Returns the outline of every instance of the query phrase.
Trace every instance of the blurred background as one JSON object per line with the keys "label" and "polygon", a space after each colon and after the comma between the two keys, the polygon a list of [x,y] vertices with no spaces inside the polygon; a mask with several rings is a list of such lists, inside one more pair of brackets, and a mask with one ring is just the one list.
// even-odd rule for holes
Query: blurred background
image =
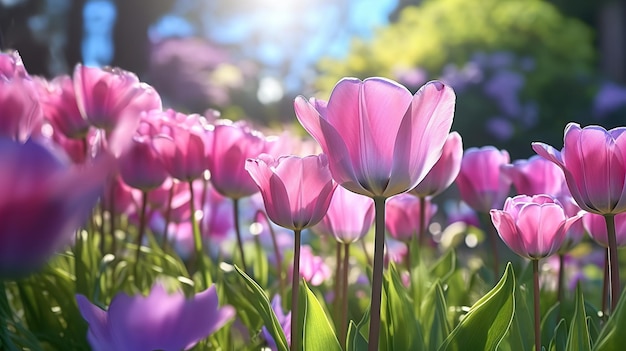
{"label": "blurred background", "polygon": [[327,99],[335,83],[343,76],[383,76],[399,81],[414,92],[429,79],[441,79],[452,85],[458,94],[454,128],[462,134],[465,147],[491,145],[509,150],[513,159],[526,158],[533,153],[529,145],[533,141],[543,141],[560,148],[565,124],[571,120],[582,124],[600,124],[607,128],[626,124],[626,5],[621,1],[609,0],[292,0],[0,0],[0,45],[3,50],[17,49],[31,74],[49,77],[71,73],[77,62],[98,66],[112,65],[132,71],[159,91],[167,105],[183,112],[202,112],[208,108],[219,109],[226,118],[247,119],[278,128],[295,121],[293,98],[299,94]]}

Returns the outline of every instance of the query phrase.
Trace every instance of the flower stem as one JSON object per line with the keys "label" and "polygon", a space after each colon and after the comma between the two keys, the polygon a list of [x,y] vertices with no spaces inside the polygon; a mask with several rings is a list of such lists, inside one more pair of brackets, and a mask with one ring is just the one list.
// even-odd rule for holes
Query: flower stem
{"label": "flower stem", "polygon": [[606,247],[605,252],[604,269],[603,284],[602,299],[601,306],[601,310],[603,314],[604,319],[607,315],[607,298],[609,287],[609,270],[608,266],[609,258],[609,249],[607,248]]}
{"label": "flower stem", "polygon": [[169,231],[169,227],[171,220],[171,215],[173,202],[174,192],[174,188],[175,184],[172,180],[172,184],[168,194],[168,203],[167,208],[165,214],[165,219],[163,239],[162,248],[164,252],[167,252],[167,248],[168,248],[170,244]]}
{"label": "flower stem", "polygon": [[342,270],[342,243],[338,241],[336,243],[336,256],[335,277],[334,292],[335,296],[334,301],[335,320],[337,321],[336,328],[339,329],[339,324],[341,320],[341,304],[343,303],[342,288],[342,281],[341,277],[343,277]]}
{"label": "flower stem", "polygon": [[341,294],[341,320],[340,343],[343,349],[345,347],[347,335],[348,321],[348,283],[349,259],[350,245],[351,244],[347,243],[343,245],[344,252],[343,255],[342,273]]}
{"label": "flower stem", "polygon": [[426,217],[426,198],[422,196],[419,197],[420,203],[419,221],[418,236],[419,248],[423,247],[425,239],[426,227],[425,219]]}
{"label": "flower stem", "polygon": [[239,199],[233,197],[233,218],[236,235],[241,262],[244,272],[247,273],[247,269],[244,252],[240,226],[239,223]]}
{"label": "flower stem", "polygon": [[609,273],[610,286],[609,293],[609,314],[615,310],[620,294],[620,286],[619,267],[616,238],[614,214],[604,214],[607,229],[608,239],[608,246],[609,253],[608,257]]}
{"label": "flower stem", "polygon": [[540,321],[540,304],[539,300],[540,296],[539,277],[539,260],[534,259],[532,260],[533,270],[533,280],[534,312],[534,323],[535,345],[535,350],[541,350],[541,344]]}
{"label": "flower stem", "polygon": [[293,261],[292,284],[291,314],[291,345],[290,350],[295,351],[300,349],[298,342],[300,339],[298,336],[298,307],[299,287],[300,273],[299,275],[300,257],[300,248],[301,230],[297,229],[294,232],[294,256]]}
{"label": "flower stem", "polygon": [[282,256],[277,241],[275,232],[269,219],[264,211],[259,211],[265,218],[271,238],[274,251],[275,251],[276,265],[279,284],[279,296],[284,297],[285,286],[284,288],[285,283],[283,278],[282,263]]}
{"label": "flower stem", "polygon": [[193,231],[193,236],[195,251],[195,258],[197,265],[197,269],[200,270],[204,285],[203,288],[208,288],[209,284],[209,280],[207,276],[208,273],[205,264],[203,247],[202,246],[202,239],[199,224],[196,218],[195,199],[193,185],[193,181],[189,181],[190,201],[191,218],[190,219],[192,225]]}
{"label": "flower stem", "polygon": [[564,258],[564,254],[558,254],[559,260],[559,270],[558,274],[557,291],[557,301],[559,302],[560,306],[562,306],[563,300],[563,295],[564,273],[565,265]]}
{"label": "flower stem", "polygon": [[145,229],[147,201],[147,191],[142,191],[141,207],[140,212],[138,232],[137,241],[136,243],[137,247],[135,255],[135,275],[137,276],[138,272],[139,260],[141,251],[141,247],[144,236]]}
{"label": "flower stem", "polygon": [[370,314],[369,339],[368,351],[378,351],[380,324],[380,313],[382,289],[384,248],[385,230],[385,203],[386,199],[381,197],[374,197],[375,209],[375,241],[373,271],[371,297]]}

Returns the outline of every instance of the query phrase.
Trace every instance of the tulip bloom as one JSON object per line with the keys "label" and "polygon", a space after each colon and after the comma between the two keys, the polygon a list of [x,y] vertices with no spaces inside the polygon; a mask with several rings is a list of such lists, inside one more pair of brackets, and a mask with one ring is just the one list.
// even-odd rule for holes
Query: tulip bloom
{"label": "tulip bloom", "polygon": [[227,197],[235,199],[249,196],[260,191],[245,168],[247,158],[254,158],[267,151],[265,137],[259,132],[252,130],[247,125],[229,123],[229,121],[222,120],[215,124],[214,128],[209,134],[209,140],[207,144],[208,168],[211,172],[211,181],[218,192]]}
{"label": "tulip bloom", "polygon": [[188,350],[198,342],[212,334],[234,317],[236,311],[230,306],[219,307],[215,285],[187,300],[181,291],[169,295],[162,285],[155,285],[147,296],[129,296],[124,293],[117,294],[111,302],[107,312],[92,304],[83,294],[76,297],[82,317],[89,323],[88,340],[94,351],[149,351],[158,350],[169,351]]}
{"label": "tulip bloom", "polygon": [[519,195],[506,200],[503,210],[494,209],[490,211],[491,219],[501,238],[511,250],[520,256],[535,260],[547,257],[555,253],[560,247],[569,228],[581,218],[580,213],[569,218],[559,201],[547,195],[536,195],[531,197],[526,195]]}
{"label": "tulip bloom", "polygon": [[323,218],[327,211],[336,185],[333,181],[328,166],[328,160],[324,154],[317,156],[309,156],[302,158],[294,156],[284,156],[275,160],[267,154],[262,154],[256,159],[247,160],[245,168],[254,180],[261,192],[268,216],[273,222],[283,227],[294,230],[301,230],[315,225]]}
{"label": "tulip bloom", "polygon": [[508,152],[505,150],[499,150],[492,146],[487,146],[480,148],[471,148],[465,151],[461,165],[461,169],[456,181],[462,200],[475,210],[484,213],[488,213],[492,209],[501,207],[509,192],[511,182],[509,178],[505,177],[501,170],[501,166],[509,163],[510,159]]}
{"label": "tulip bloom", "polygon": [[455,95],[451,88],[438,81],[428,82],[413,96],[406,88],[395,82],[381,78],[370,78],[363,81],[353,78],[346,78],[338,82],[332,92],[328,102],[312,98],[308,101],[302,96],[295,99],[295,112],[300,122],[320,145],[324,153],[328,155],[330,169],[334,179],[342,186],[354,192],[368,196],[386,198],[412,189],[423,179],[440,157],[453,120]]}
{"label": "tulip bloom", "polygon": [[74,83],[71,77],[67,75],[55,77],[52,81],[39,80],[40,87],[39,94],[44,116],[51,123],[55,130],[63,134],[65,137],[73,139],[81,139],[86,137],[90,127],[89,123],[82,115],[78,107],[74,87]]}
{"label": "tulip bloom", "polygon": [[414,188],[409,192],[419,197],[436,196],[448,188],[454,181],[457,177],[460,171],[463,154],[463,145],[461,136],[456,131],[449,134],[443,147],[441,156],[437,162],[423,180]]}
{"label": "tulip bloom", "polygon": [[526,160],[517,160],[511,164],[503,165],[501,170],[506,176],[510,178],[518,194],[530,195],[547,194],[554,196],[558,196],[562,191],[565,184],[565,179],[560,168],[553,163],[540,156],[536,155]]}
{"label": "tulip bloom", "polygon": [[0,193],[4,195],[0,199],[0,279],[4,277],[16,277],[30,273],[38,268],[58,249],[69,242],[77,229],[88,218],[100,195],[113,164],[113,160],[105,155],[88,165],[77,167],[67,165],[65,160],[49,149],[32,141],[20,144],[8,139],[0,138]]}
{"label": "tulip bloom", "polygon": [[386,213],[385,224],[389,234],[395,239],[407,243],[413,238],[417,236],[421,228],[426,226],[435,214],[437,210],[437,206],[431,203],[428,199],[424,202],[425,210],[424,223],[420,222],[421,203],[420,199],[410,194],[400,194],[389,199],[386,204]]}
{"label": "tulip bloom", "polygon": [[313,229],[314,231],[321,234],[334,236],[337,241],[345,244],[349,244],[358,241],[368,232],[372,225],[374,220],[374,204],[372,200],[365,196],[354,193],[339,186],[335,191],[332,198],[327,212],[323,219]]}
{"label": "tulip bloom", "polygon": [[[587,212],[583,215],[582,222],[584,228],[595,242],[605,248],[608,248],[608,241],[607,230],[604,217],[596,214]],[[626,212],[615,216],[616,241],[617,247],[622,247],[626,246]]]}

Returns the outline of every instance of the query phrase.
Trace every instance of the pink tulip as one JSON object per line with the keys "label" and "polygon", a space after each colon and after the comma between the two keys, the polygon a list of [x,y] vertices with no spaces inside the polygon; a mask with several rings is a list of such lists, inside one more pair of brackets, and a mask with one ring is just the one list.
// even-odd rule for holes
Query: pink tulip
{"label": "pink tulip", "polygon": [[[585,231],[582,219],[571,225],[559,250],[559,253],[565,253],[569,251],[581,242],[584,237]],[[569,194],[565,188],[567,194],[562,194],[556,198],[561,204],[565,212],[566,216],[571,217],[577,216],[580,213],[584,213]]]}
{"label": "pink tulip", "polygon": [[510,164],[503,165],[501,170],[506,176],[510,178],[518,193],[527,195],[548,194],[554,196],[558,196],[562,191],[565,184],[565,179],[561,170],[558,166],[540,156],[536,155],[526,160],[518,160]]}
{"label": "pink tulip", "polygon": [[265,138],[261,133],[253,130],[249,126],[239,123],[234,123],[224,120],[216,122],[214,129],[210,134],[208,146],[208,168],[211,172],[211,181],[218,192],[227,197],[235,199],[246,197],[258,192],[258,188],[245,168],[246,159],[255,158],[262,153],[267,152]]}
{"label": "pink tulip", "polygon": [[276,159],[266,154],[262,154],[256,159],[247,159],[245,167],[260,189],[268,216],[273,222],[283,227],[294,230],[301,230],[312,226],[321,221],[327,211],[336,186],[331,177],[328,161],[325,155],[309,156],[302,158],[295,156],[284,156]]}
{"label": "pink tulip", "polygon": [[164,182],[168,175],[162,162],[154,147],[150,138],[145,136],[134,136],[129,149],[118,159],[120,174],[125,183],[133,188],[145,191],[149,191],[158,187]]}
{"label": "pink tulip", "polygon": [[154,146],[161,157],[166,169],[173,178],[183,181],[189,181],[200,178],[206,169],[205,163],[206,149],[203,132],[203,128],[201,124],[200,116],[196,115],[185,115],[171,110],[162,112],[154,111],[150,113],[160,114],[163,119],[160,129],[160,134],[153,139]]}
{"label": "pink tulip", "polygon": [[490,211],[491,219],[501,238],[513,252],[519,255],[533,260],[537,260],[554,254],[560,247],[569,228],[581,218],[581,213],[572,217],[568,217],[559,201],[548,195],[537,195],[533,196],[519,195],[507,199],[502,210],[494,209]]}
{"label": "pink tulip", "polygon": [[310,246],[304,244],[301,248],[300,264],[299,267],[302,278],[310,284],[314,286],[319,286],[332,275],[332,271],[329,266],[325,263],[323,258],[314,254]]}
{"label": "pink tulip", "polygon": [[42,118],[42,111],[38,98],[37,87],[26,71],[18,53],[15,51],[7,54],[0,52],[0,137],[7,137],[19,141],[25,141],[31,134],[35,127],[40,126]]}
{"label": "pink tulip", "polygon": [[[593,240],[600,245],[606,248],[608,247],[608,241],[606,224],[603,216],[588,212],[583,215],[582,222],[585,229]],[[626,213],[621,213],[615,216],[615,221],[616,241],[617,247],[622,247],[626,246]]]}
{"label": "pink tulip", "polygon": [[[417,238],[419,232],[422,225],[420,221],[420,199],[410,194],[400,194],[389,199],[386,204],[386,213],[385,224],[389,234],[395,239],[407,243],[413,238]],[[437,206],[431,203],[430,200],[426,199],[425,218],[426,224],[428,224],[437,211]]]}
{"label": "pink tulip", "polygon": [[56,131],[58,131],[68,138],[75,139],[80,139],[84,138],[89,130],[90,126],[89,122],[83,117],[78,107],[74,87],[74,82],[70,76],[64,75],[55,78],[49,82],[42,79],[39,80],[39,94],[44,116],[52,125]]}
{"label": "pink tulip", "polygon": [[136,127],[141,112],[162,108],[161,99],[157,92],[150,86],[139,81],[135,74],[118,68],[102,68],[88,67],[78,64],[74,71],[74,88],[78,106],[84,118],[97,128],[110,132],[122,123],[126,126]]}
{"label": "pink tulip", "polygon": [[501,151],[492,146],[487,146],[480,148],[471,148],[465,151],[461,165],[461,169],[456,181],[462,200],[475,210],[483,213],[487,213],[494,208],[501,208],[504,201],[509,193],[511,181],[501,172],[501,166],[509,163],[510,159],[507,150]]}
{"label": "pink tulip", "polygon": [[189,299],[187,299],[181,290],[170,295],[162,285],[155,285],[147,296],[137,295],[132,297],[122,293],[116,294],[106,312],[93,304],[83,295],[76,296],[80,312],[89,325],[88,340],[93,350],[98,351],[119,350],[117,351],[187,350],[219,329],[235,316],[235,310],[230,306],[219,307],[216,287],[212,286]]}
{"label": "pink tulip", "polygon": [[91,213],[110,173],[109,169],[113,168],[113,160],[105,155],[90,164],[79,167],[68,165],[64,162],[65,158],[59,158],[55,152],[32,141],[20,144],[5,138],[0,138],[0,191],[2,195],[0,199],[0,277],[15,277],[32,272],[41,266],[56,250],[69,243],[75,232]]}
{"label": "pink tulip", "polygon": [[381,78],[370,78],[363,81],[353,78],[346,78],[337,83],[328,102],[312,98],[308,101],[302,96],[295,99],[295,111],[300,122],[320,145],[324,153],[328,155],[330,169],[334,179],[342,186],[354,192],[368,196],[386,198],[412,189],[423,179],[441,156],[443,146],[451,126],[454,112],[455,95],[451,88],[438,81],[428,82],[413,96],[406,88],[395,82]]}
{"label": "pink tulip", "polygon": [[463,146],[461,137],[456,131],[449,134],[443,147],[442,154],[440,158],[423,180],[414,188],[409,192],[419,197],[436,196],[448,188],[458,176],[460,170],[463,153]]}
{"label": "pink tulip", "polygon": [[334,236],[337,241],[345,244],[349,244],[357,241],[367,234],[373,223],[374,219],[374,204],[372,200],[365,196],[354,193],[339,186],[334,193],[328,211],[322,220],[312,229],[317,233]]}
{"label": "pink tulip", "polygon": [[560,152],[552,147],[543,143],[532,143],[533,150],[543,157],[554,163],[562,169],[571,194],[582,209],[596,214],[614,214],[626,212],[626,136],[624,127],[615,128],[608,131],[601,126],[588,126],[581,129],[577,123],[571,123],[566,126],[564,134],[564,147]]}

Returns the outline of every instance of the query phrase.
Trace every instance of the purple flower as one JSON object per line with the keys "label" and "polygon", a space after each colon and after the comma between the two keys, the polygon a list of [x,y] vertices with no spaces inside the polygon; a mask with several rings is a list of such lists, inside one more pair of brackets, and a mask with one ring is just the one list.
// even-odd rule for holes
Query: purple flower
{"label": "purple flower", "polygon": [[[291,311],[286,314],[282,311],[281,303],[281,299],[280,295],[276,295],[272,300],[271,304],[272,308],[283,331],[288,345],[292,344],[291,343]],[[266,341],[268,347],[272,350],[277,350],[277,346],[273,338],[265,326],[263,326],[261,332],[263,337]]]}
{"label": "purple flower", "polygon": [[235,312],[231,306],[224,306],[219,309],[217,294],[215,286],[196,294],[192,299],[186,299],[182,291],[169,295],[163,286],[157,284],[153,287],[148,296],[139,296],[130,297],[124,293],[116,294],[106,312],[88,301],[84,295],[76,295],[79,308],[84,319],[89,323],[88,340],[93,349],[97,351],[151,351],[155,350],[172,351],[187,350],[222,327],[229,320],[234,316]]}

